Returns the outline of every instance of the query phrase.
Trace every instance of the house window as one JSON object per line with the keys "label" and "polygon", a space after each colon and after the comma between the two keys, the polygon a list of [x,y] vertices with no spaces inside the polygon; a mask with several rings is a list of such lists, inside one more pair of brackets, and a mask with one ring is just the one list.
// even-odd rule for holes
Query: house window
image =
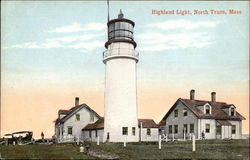
{"label": "house window", "polygon": [[147,135],[150,136],[151,136],[151,132],[150,128],[147,128]]}
{"label": "house window", "polygon": [[194,124],[190,124],[190,133],[194,133]]}
{"label": "house window", "polygon": [[76,120],[79,121],[80,121],[80,114],[76,114]]}
{"label": "house window", "polygon": [[172,125],[169,125],[169,134],[173,133],[172,132]]}
{"label": "house window", "polygon": [[205,107],[205,112],[206,114],[210,114],[210,107],[211,106],[207,105]]}
{"label": "house window", "polygon": [[187,109],[183,109],[183,116],[187,116],[188,114]]}
{"label": "house window", "polygon": [[95,130],[95,137],[98,137],[98,130]]}
{"label": "house window", "polygon": [[184,132],[187,133],[187,128],[188,130],[187,125],[188,124],[184,124],[183,127],[183,134]]}
{"label": "house window", "polygon": [[178,117],[178,109],[177,109],[175,110],[174,111],[174,117]]}
{"label": "house window", "polygon": [[60,135],[60,130],[61,130],[59,126],[58,128],[58,135]]}
{"label": "house window", "polygon": [[128,135],[128,127],[122,127],[122,135]]}
{"label": "house window", "polygon": [[71,135],[72,135],[72,127],[68,127],[68,134]]}
{"label": "house window", "polygon": [[236,134],[236,125],[232,125],[232,134]]}
{"label": "house window", "polygon": [[134,127],[132,127],[132,135],[135,135],[136,128]]}
{"label": "house window", "polygon": [[174,133],[178,133],[178,125],[174,125]]}
{"label": "house window", "polygon": [[216,135],[221,135],[221,126],[216,126]]}
{"label": "house window", "polygon": [[210,124],[206,124],[205,127],[206,125],[206,133],[210,133]]}
{"label": "house window", "polygon": [[89,134],[90,139],[92,136],[92,131],[90,129]]}
{"label": "house window", "polygon": [[93,122],[94,120],[94,114],[92,113],[90,113],[90,121]]}
{"label": "house window", "polygon": [[233,108],[231,108],[231,116],[234,116],[235,114],[235,109]]}

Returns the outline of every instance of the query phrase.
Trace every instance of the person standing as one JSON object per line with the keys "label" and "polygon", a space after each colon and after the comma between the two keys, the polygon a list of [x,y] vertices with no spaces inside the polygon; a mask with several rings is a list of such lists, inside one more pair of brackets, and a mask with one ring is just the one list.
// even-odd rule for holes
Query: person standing
{"label": "person standing", "polygon": [[44,134],[45,133],[41,132],[41,137],[43,141],[44,139]]}

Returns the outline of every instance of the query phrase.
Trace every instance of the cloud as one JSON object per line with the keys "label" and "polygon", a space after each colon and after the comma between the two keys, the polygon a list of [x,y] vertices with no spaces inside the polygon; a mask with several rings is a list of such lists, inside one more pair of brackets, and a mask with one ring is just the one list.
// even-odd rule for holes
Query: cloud
{"label": "cloud", "polygon": [[199,32],[197,33],[193,32],[173,33],[168,33],[164,34],[159,32],[148,32],[138,35],[139,42],[138,40],[138,43],[143,47],[138,48],[138,50],[145,51],[160,51],[172,49],[185,48],[190,48],[194,47],[197,48],[209,46],[212,43],[208,33],[206,32]]}
{"label": "cloud", "polygon": [[28,43],[19,44],[8,47],[3,47],[6,48],[40,48],[40,46],[35,42],[26,42]]}
{"label": "cloud", "polygon": [[104,30],[106,27],[106,25],[102,23],[92,22],[94,23],[89,23],[83,26],[78,23],[74,22],[76,23],[74,23],[70,25],[59,27],[48,31],[48,33],[70,33],[74,32],[91,31],[97,31]]}
{"label": "cloud", "polygon": [[169,20],[169,21],[153,23],[154,24],[148,24],[147,27],[151,27],[164,30],[179,29],[189,29],[187,30],[195,29],[203,27],[212,28],[218,25],[221,22],[215,21],[197,21],[181,20]]}
{"label": "cloud", "polygon": [[170,21],[159,22],[151,24],[147,24],[145,28],[149,30],[143,33],[142,33],[137,36],[138,40],[138,44],[141,46],[138,46],[138,50],[145,51],[159,51],[182,48],[197,48],[206,47],[210,46],[213,42],[211,36],[213,32],[212,28],[214,28],[221,22],[215,21],[201,21],[179,20],[168,20]]}
{"label": "cloud", "polygon": [[[59,48],[63,48],[78,49],[82,51],[90,51],[95,49],[99,47],[103,47],[104,43],[103,41],[96,40],[102,38],[106,35],[106,32],[102,32],[90,31],[90,32],[83,34],[79,35],[74,35],[58,37],[48,38],[41,42],[28,42],[20,44],[4,47],[2,48],[18,48],[29,49],[33,48],[40,49]],[[90,27],[91,27],[92,24],[96,24],[95,23],[91,23],[91,24],[86,25]],[[92,26],[93,28],[95,27],[93,26]]]}
{"label": "cloud", "polygon": [[81,42],[68,46],[70,48],[77,49],[81,49],[83,51],[90,51],[95,49],[96,48],[100,47],[104,47],[104,43],[101,41],[93,41],[89,42]]}
{"label": "cloud", "polygon": [[105,32],[97,32],[103,30],[106,28],[105,24],[93,22],[85,25],[81,25],[78,23],[74,23],[70,25],[57,28],[48,31],[48,33],[71,33],[84,31],[88,31],[88,33],[86,33],[79,35],[73,35],[58,37],[48,38],[44,40],[45,41],[39,43],[37,42],[28,42],[20,44],[4,47],[2,48],[18,48],[29,49],[34,48],[38,49],[59,48],[64,48],[79,49],[82,51],[88,51],[93,50],[99,47],[103,47],[104,42],[96,40],[98,37],[98,39],[103,37],[107,33]]}
{"label": "cloud", "polygon": [[66,36],[62,37],[52,38],[47,39],[47,41],[58,41],[64,43],[70,43],[76,41],[84,41],[93,39],[97,37],[100,37],[105,35],[105,33],[100,33],[102,34],[84,34],[77,36]]}
{"label": "cloud", "polygon": [[39,44],[36,43],[38,42],[28,42],[21,44],[15,45],[8,47],[3,47],[6,48],[16,48],[31,49],[35,49],[40,48],[38,49],[45,48],[63,48],[64,46],[59,43],[55,41],[51,41],[49,42],[45,42],[39,45]]}

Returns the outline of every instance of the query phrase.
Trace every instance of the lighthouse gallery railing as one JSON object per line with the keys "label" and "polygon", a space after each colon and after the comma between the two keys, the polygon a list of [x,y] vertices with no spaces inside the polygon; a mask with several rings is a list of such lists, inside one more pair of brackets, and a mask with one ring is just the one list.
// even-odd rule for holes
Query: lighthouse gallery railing
{"label": "lighthouse gallery railing", "polygon": [[103,58],[105,59],[106,57],[113,56],[120,56],[118,55],[123,56],[132,56],[138,58],[139,56],[139,52],[135,51],[134,49],[120,48],[117,48],[113,49],[107,50],[103,52]]}

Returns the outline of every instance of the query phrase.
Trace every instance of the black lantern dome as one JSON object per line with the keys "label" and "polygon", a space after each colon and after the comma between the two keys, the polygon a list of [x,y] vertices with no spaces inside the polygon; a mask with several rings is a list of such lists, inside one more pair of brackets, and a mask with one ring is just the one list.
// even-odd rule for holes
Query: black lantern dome
{"label": "black lantern dome", "polygon": [[117,19],[113,19],[111,20],[107,23],[108,29],[108,40],[105,44],[105,47],[108,48],[108,45],[112,43],[113,42],[127,42],[133,44],[135,48],[136,47],[136,43],[134,40],[133,35],[133,31],[135,23],[132,21],[128,19],[123,18],[124,16],[121,9]]}

